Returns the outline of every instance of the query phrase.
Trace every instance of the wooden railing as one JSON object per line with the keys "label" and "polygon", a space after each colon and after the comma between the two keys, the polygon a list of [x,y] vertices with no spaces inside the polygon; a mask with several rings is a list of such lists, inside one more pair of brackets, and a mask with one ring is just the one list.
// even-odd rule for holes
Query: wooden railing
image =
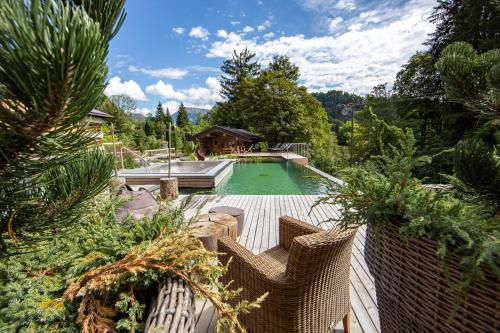
{"label": "wooden railing", "polygon": [[[116,142],[113,147],[113,143],[104,143],[103,145],[106,150],[115,156],[119,161],[122,171],[125,170],[124,160],[124,156],[130,156],[137,161],[146,168],[146,174],[150,165],[151,160],[160,157],[168,157],[168,149],[156,149],[146,150],[142,152],[138,150],[134,150],[129,148],[125,146],[120,142]],[[172,149],[172,153],[176,150]]]}

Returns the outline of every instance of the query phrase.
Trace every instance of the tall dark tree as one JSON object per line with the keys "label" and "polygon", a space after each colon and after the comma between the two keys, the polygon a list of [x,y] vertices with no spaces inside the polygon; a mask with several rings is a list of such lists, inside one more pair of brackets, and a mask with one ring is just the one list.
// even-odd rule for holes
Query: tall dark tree
{"label": "tall dark tree", "polygon": [[245,123],[244,119],[245,115],[239,97],[242,92],[242,86],[246,81],[251,80],[259,75],[261,67],[259,63],[255,60],[255,54],[246,49],[240,52],[234,51],[231,58],[225,60],[221,69],[223,73],[221,76],[221,95],[225,101],[217,104],[217,108],[212,111],[210,117],[216,124],[239,128],[245,127]]}
{"label": "tall dark tree", "polygon": [[168,108],[167,107],[165,114],[165,123],[167,127],[167,129],[170,124],[173,124],[173,121],[172,116]]}
{"label": "tall dark tree", "polygon": [[237,93],[238,87],[244,79],[256,77],[260,72],[260,64],[255,59],[255,53],[250,52],[246,47],[244,50],[238,53],[234,50],[232,58],[224,60],[223,65],[221,69],[223,73],[221,77],[221,96],[227,101],[231,101]]}
{"label": "tall dark tree", "polygon": [[163,109],[161,102],[159,101],[155,111],[154,119],[158,122],[164,124],[165,124],[166,120],[166,115]]}
{"label": "tall dark tree", "polygon": [[189,118],[187,110],[182,101],[179,107],[177,117],[177,121],[176,125],[181,128],[191,124],[191,122]]}
{"label": "tall dark tree", "polygon": [[280,55],[276,55],[271,62],[267,70],[275,72],[275,73],[283,75],[285,78],[291,81],[296,82],[298,81],[300,74],[299,67],[291,62],[288,56]]}
{"label": "tall dark tree", "polygon": [[483,52],[500,47],[500,5],[498,1],[494,0],[438,0],[438,4],[435,8],[434,12],[430,19],[432,23],[436,24],[436,28],[435,32],[431,34],[427,43],[430,47],[430,52],[437,58],[445,47],[449,44],[456,41],[462,41],[470,43],[479,52]]}

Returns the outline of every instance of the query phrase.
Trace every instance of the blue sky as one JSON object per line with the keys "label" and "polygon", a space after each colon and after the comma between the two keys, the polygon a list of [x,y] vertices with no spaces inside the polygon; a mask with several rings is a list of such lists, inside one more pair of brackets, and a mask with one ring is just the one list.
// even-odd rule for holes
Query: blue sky
{"label": "blue sky", "polygon": [[427,20],[437,0],[213,0],[128,0],[126,6],[127,18],[119,34],[111,43],[109,59],[109,84],[105,91],[106,95],[125,94],[135,99],[141,113],[146,114],[155,108],[158,101],[175,113],[181,100],[188,106],[209,108],[220,99],[219,88],[220,67],[224,58],[229,57],[234,49],[240,50],[246,47],[257,54],[258,59],[265,65],[276,54],[288,55],[301,69],[300,83],[304,85],[311,91],[325,91],[331,89],[340,89],[361,94],[367,94],[374,85],[386,82],[391,83],[400,67],[415,51],[423,49],[422,43],[434,28]]}

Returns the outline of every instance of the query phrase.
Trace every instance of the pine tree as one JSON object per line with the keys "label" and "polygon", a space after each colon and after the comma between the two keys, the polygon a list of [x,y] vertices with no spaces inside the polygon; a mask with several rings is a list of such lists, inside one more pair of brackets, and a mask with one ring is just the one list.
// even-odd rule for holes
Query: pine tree
{"label": "pine tree", "polygon": [[103,190],[112,174],[112,159],[99,150],[87,149],[95,142],[92,133],[82,122],[87,115],[101,100],[107,74],[106,57],[110,40],[117,32],[125,16],[123,10],[125,0],[67,1],[27,1],[5,0],[0,2],[0,19],[1,25],[0,46],[0,212],[1,229],[9,234],[11,243],[34,231],[39,236],[45,231],[60,230],[83,214],[84,204],[96,194]]}
{"label": "pine tree", "polygon": [[166,110],[165,123],[167,127],[167,129],[170,124],[174,125],[173,124],[173,121],[172,116],[168,108]]}
{"label": "pine tree", "polygon": [[281,55],[279,56],[274,56],[273,59],[269,65],[267,71],[272,71],[276,73],[280,73],[287,79],[294,82],[298,81],[300,74],[299,67],[294,64],[290,61],[289,57]]}
{"label": "pine tree", "polygon": [[166,116],[161,103],[159,100],[155,113],[154,118],[156,122],[162,123],[165,124],[166,120]]}
{"label": "pine tree", "polygon": [[243,92],[242,86],[258,76],[261,72],[261,66],[255,59],[256,55],[246,48],[239,53],[234,51],[231,58],[225,60],[221,69],[223,73],[221,76],[221,97],[225,100],[217,104],[217,108],[215,108],[210,116],[216,124],[238,128],[245,128],[246,121],[242,106],[239,98]]}
{"label": "pine tree", "polygon": [[497,1],[487,0],[439,0],[430,21],[436,25],[436,29],[427,43],[430,47],[430,52],[437,58],[446,46],[451,43],[457,41],[462,41],[470,43],[478,52],[484,52],[496,48],[500,48],[500,5]]}
{"label": "pine tree", "polygon": [[238,54],[235,50],[231,59],[225,59],[221,69],[223,73],[221,77],[221,96],[227,101],[231,101],[237,93],[238,87],[244,79],[256,77],[260,72],[260,64],[254,59],[256,55],[246,48]]}
{"label": "pine tree", "polygon": [[191,124],[191,122],[188,115],[187,110],[183,103],[181,103],[178,110],[177,119],[177,123],[176,123],[179,128],[183,128],[186,126]]}

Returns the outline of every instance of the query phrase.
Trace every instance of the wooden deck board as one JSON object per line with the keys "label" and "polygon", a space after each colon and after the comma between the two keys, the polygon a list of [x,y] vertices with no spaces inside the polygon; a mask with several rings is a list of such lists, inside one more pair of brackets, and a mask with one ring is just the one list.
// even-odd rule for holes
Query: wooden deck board
{"label": "wooden deck board", "polygon": [[[196,214],[197,210],[201,207],[201,213],[207,212],[211,207],[223,205],[239,207],[245,210],[245,222],[242,234],[238,239],[239,243],[256,254],[276,245],[279,237],[278,220],[281,215],[288,215],[300,219],[323,228],[330,228],[333,224],[320,223],[330,217],[339,218],[338,207],[324,204],[317,206],[309,213],[310,208],[319,197],[314,195],[241,195],[194,195],[184,214],[189,218]],[[350,280],[351,304],[351,333],[380,333],[380,327],[373,278],[369,273],[363,254],[366,229],[361,228],[354,242],[351,264]],[[213,307],[209,302],[198,300],[197,305],[197,315],[198,333],[213,333],[217,316],[214,312]],[[342,323],[338,323],[333,331],[337,333],[343,332]]]}

